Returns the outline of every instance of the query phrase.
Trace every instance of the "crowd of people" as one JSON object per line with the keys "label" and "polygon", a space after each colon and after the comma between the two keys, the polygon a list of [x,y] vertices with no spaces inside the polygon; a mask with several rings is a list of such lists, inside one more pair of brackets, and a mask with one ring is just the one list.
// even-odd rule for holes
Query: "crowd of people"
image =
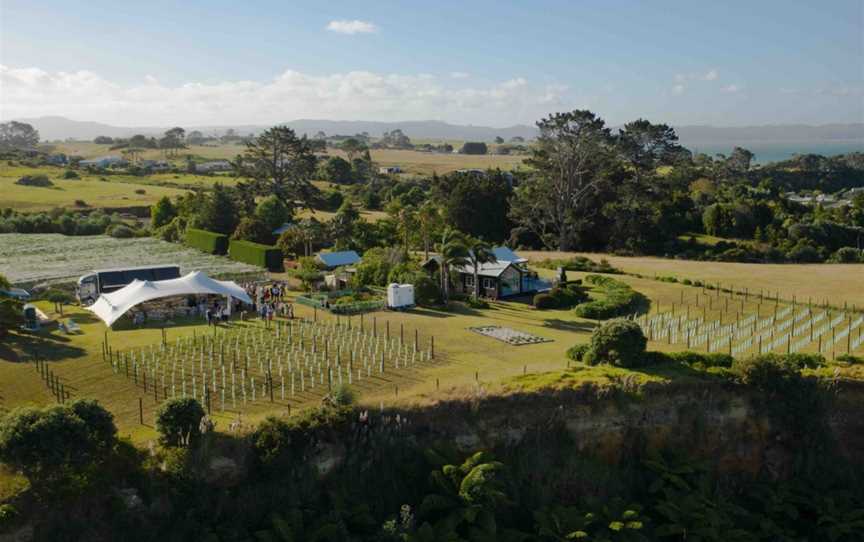
{"label": "crowd of people", "polygon": [[183,316],[192,317],[199,316],[205,319],[208,325],[215,325],[228,322],[232,315],[238,315],[242,321],[250,312],[267,323],[272,322],[275,317],[294,318],[294,307],[286,295],[288,286],[280,283],[244,283],[242,286],[252,301],[251,306],[233,298],[227,301],[222,296],[203,295],[199,296],[193,295],[187,296],[181,307],[175,299],[174,305],[161,301],[158,306],[140,306],[131,312],[132,322],[135,327],[142,327],[152,318],[163,319],[167,316]]}
{"label": "crowd of people", "polygon": [[247,283],[242,285],[247,294],[252,300],[252,311],[256,313],[258,317],[267,322],[271,322],[275,316],[290,318],[294,318],[294,308],[292,303],[286,301],[285,296],[287,289],[286,285],[279,283]]}

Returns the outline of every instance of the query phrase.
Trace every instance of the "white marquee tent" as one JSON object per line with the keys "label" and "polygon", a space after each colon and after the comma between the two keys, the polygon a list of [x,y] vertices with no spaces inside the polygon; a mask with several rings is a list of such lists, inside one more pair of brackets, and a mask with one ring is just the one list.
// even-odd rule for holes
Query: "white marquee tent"
{"label": "white marquee tent", "polygon": [[107,294],[102,294],[95,303],[87,308],[110,326],[124,314],[137,305],[155,299],[168,297],[201,294],[208,294],[228,296],[238,299],[246,303],[252,303],[252,301],[241,287],[234,282],[214,280],[204,273],[196,271],[179,278],[160,281],[146,281],[136,280],[124,287],[114,292]]}

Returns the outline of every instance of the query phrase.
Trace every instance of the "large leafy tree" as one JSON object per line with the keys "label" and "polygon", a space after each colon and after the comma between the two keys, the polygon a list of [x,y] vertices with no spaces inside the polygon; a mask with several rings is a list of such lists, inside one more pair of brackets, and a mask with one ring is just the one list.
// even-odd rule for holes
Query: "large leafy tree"
{"label": "large leafy tree", "polygon": [[237,205],[229,189],[221,185],[221,183],[215,183],[213,190],[207,197],[198,216],[198,226],[204,229],[211,231],[230,235],[237,226],[240,220]]}
{"label": "large leafy tree", "polygon": [[[0,339],[7,335],[9,331],[18,327],[24,321],[22,311],[23,310],[22,303],[16,299],[0,293]],[[4,290],[8,291],[11,287],[10,283],[4,275],[0,274],[0,290]]]}
{"label": "large leafy tree", "polygon": [[0,124],[0,149],[6,150],[21,149],[30,149],[36,146],[39,142],[39,132],[30,124],[14,121],[11,121]]}
{"label": "large leafy tree", "polygon": [[236,158],[232,165],[236,175],[250,179],[249,187],[253,193],[264,196],[274,195],[292,211],[296,205],[310,208],[317,191],[311,182],[315,173],[317,160],[310,142],[305,136],[299,138],[292,129],[282,126],[277,126],[267,130],[260,135],[248,141],[244,153]]}
{"label": "large leafy tree", "polygon": [[177,215],[177,210],[168,196],[163,196],[151,209],[151,224],[153,228],[159,228],[171,222]]}
{"label": "large leafy tree", "polygon": [[433,180],[433,192],[435,200],[441,205],[446,221],[454,227],[467,234],[498,242],[502,241],[510,235],[512,224],[508,217],[510,209],[510,199],[513,193],[509,180],[500,172],[487,171],[482,173],[454,173]]}
{"label": "large leafy tree", "polygon": [[529,163],[534,169],[534,173],[518,189],[512,201],[510,217],[519,225],[534,233],[549,249],[571,250],[576,242],[580,226],[597,208],[585,205],[588,198],[608,177],[608,170],[614,157],[613,138],[603,120],[590,111],[576,110],[568,113],[557,113],[538,122],[539,136]]}

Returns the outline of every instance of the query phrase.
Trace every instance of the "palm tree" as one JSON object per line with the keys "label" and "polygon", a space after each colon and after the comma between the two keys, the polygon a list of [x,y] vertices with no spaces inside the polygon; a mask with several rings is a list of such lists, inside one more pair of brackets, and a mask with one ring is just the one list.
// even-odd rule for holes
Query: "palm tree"
{"label": "palm tree", "polygon": [[448,226],[442,233],[441,242],[439,246],[440,256],[440,269],[442,285],[442,293],[445,303],[449,300],[449,268],[452,266],[465,266],[468,262],[468,250],[465,244],[463,235],[458,231]]}
{"label": "palm tree", "polygon": [[429,257],[430,242],[432,235],[432,231],[440,222],[439,208],[430,202],[426,201],[419,209],[417,213],[417,218],[424,247],[424,261],[428,261]]}
{"label": "palm tree", "polygon": [[479,269],[481,265],[488,263],[496,263],[497,259],[490,245],[486,242],[480,239],[469,239],[467,247],[468,249],[468,259],[473,268],[474,289],[473,296],[476,301],[479,297],[480,288],[479,281]]}

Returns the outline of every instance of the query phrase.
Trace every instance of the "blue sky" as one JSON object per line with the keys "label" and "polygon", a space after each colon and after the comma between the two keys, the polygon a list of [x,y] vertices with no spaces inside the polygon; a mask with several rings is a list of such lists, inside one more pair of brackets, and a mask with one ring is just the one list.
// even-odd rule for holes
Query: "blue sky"
{"label": "blue sky", "polygon": [[752,124],[864,122],[864,1],[836,0],[825,2],[759,0],[714,2],[674,1],[440,1],[435,2],[355,1],[300,2],[286,1],[85,2],[2,0],[0,10],[0,116],[7,118],[53,114],[125,125],[176,123],[185,124],[264,123],[303,118],[390,120],[431,119],[498,126],[531,122],[553,111],[589,107],[614,124],[639,117],[676,124],[748,125]]}

